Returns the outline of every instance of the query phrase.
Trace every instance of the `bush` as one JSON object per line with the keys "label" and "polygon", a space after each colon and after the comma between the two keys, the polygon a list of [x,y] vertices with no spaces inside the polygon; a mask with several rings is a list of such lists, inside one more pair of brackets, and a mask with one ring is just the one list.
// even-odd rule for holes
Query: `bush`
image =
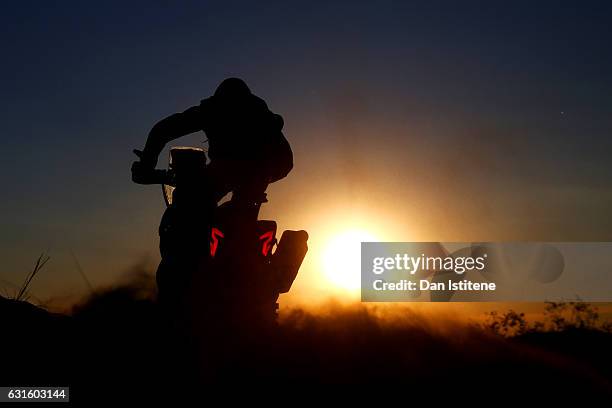
{"label": "bush", "polygon": [[543,314],[543,320],[530,323],[526,320],[524,313],[520,313],[511,309],[504,313],[500,313],[496,311],[488,312],[485,321],[482,325],[486,330],[505,337],[509,337],[521,335],[530,332],[557,332],[569,330],[595,330],[607,332],[612,332],[612,322],[601,322],[597,307],[585,302],[547,302]]}

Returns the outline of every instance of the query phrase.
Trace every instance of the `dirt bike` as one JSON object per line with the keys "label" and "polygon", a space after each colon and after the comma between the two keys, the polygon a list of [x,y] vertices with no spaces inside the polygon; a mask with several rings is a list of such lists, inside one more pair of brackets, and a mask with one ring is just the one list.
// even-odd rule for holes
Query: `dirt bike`
{"label": "dirt bike", "polygon": [[[247,311],[251,320],[276,320],[279,295],[289,291],[296,277],[307,251],[308,234],[304,230],[296,231],[287,230],[282,233],[280,240],[276,239],[277,225],[275,221],[258,219],[261,205],[267,202],[266,193],[257,196],[243,197],[234,197],[212,209],[210,228],[202,234],[208,234],[208,246],[202,249],[202,263],[200,269],[196,274],[197,289],[206,294],[201,297],[225,309],[235,309],[240,319],[244,319]],[[170,150],[168,170],[156,169],[154,175],[155,182],[161,184],[164,201],[168,207],[172,208],[177,185],[194,184],[198,182],[197,173],[206,169],[206,154],[202,149],[190,147],[175,147]]]}

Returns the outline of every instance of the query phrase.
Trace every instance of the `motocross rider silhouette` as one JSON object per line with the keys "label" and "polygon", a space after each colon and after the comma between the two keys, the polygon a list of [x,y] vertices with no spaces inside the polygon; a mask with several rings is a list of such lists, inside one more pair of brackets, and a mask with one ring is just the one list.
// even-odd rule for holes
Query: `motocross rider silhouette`
{"label": "motocross rider silhouette", "polygon": [[283,120],[281,116],[270,111],[264,101],[253,94],[243,80],[236,78],[227,78],[220,84],[213,95],[181,113],[174,114],[156,123],[150,131],[143,151],[133,151],[141,159],[132,164],[132,180],[139,184],[159,184],[154,174],[159,155],[167,143],[188,134],[203,130],[208,138],[208,154],[210,163],[192,171],[197,183],[191,182],[182,186],[177,184],[172,197],[172,203],[163,215],[159,231],[161,260],[157,273],[157,279],[160,303],[179,303],[189,282],[190,275],[197,266],[202,254],[206,254],[212,212],[221,198],[232,191],[232,201],[260,200],[269,184],[285,177],[293,167],[293,157],[291,149],[282,132]]}

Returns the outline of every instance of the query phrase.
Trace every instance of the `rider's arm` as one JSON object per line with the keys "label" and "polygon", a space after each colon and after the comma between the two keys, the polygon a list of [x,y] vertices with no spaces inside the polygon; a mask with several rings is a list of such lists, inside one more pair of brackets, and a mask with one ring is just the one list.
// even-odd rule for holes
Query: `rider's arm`
{"label": "rider's arm", "polygon": [[200,106],[194,106],[181,113],[174,114],[162,120],[155,124],[149,133],[141,158],[141,162],[147,166],[154,168],[157,163],[159,155],[167,143],[178,138],[197,131],[202,130]]}

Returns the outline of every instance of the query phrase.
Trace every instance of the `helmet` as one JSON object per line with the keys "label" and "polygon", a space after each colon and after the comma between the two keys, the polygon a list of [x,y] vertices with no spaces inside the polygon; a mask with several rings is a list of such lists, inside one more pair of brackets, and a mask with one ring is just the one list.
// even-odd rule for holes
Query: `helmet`
{"label": "helmet", "polygon": [[241,79],[237,78],[228,78],[223,80],[216,90],[214,94],[215,99],[220,100],[231,100],[243,98],[252,94],[247,84]]}

